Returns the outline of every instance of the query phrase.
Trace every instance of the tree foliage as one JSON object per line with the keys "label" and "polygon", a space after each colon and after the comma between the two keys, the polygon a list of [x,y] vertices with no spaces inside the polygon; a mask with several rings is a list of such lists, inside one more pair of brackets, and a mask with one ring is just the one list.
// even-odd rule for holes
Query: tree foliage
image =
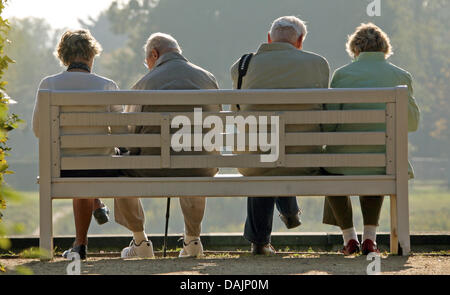
{"label": "tree foliage", "polygon": [[[8,132],[9,132],[16,128],[19,121],[17,115],[9,113],[9,105],[12,101],[6,93],[5,88],[7,84],[2,78],[9,64],[14,61],[6,55],[4,51],[5,46],[8,41],[7,36],[10,27],[8,21],[1,17],[1,13],[5,6],[6,0],[1,0],[0,3],[0,249],[4,249],[9,247],[9,242],[6,238],[6,230],[2,222],[2,218],[3,216],[2,211],[6,209],[6,198],[13,196],[13,192],[6,184],[4,177],[7,174],[11,174],[12,172],[8,170],[7,156],[10,149],[7,144],[8,136]],[[1,265],[0,266],[0,270],[4,270]]]}
{"label": "tree foliage", "polygon": [[[61,33],[60,31],[53,31],[50,26],[44,19],[33,18],[20,19],[12,18],[9,20],[11,27],[8,34],[8,38],[13,41],[6,46],[6,53],[16,62],[10,66],[5,74],[4,79],[8,81],[8,92],[18,103],[11,106],[10,111],[20,114],[20,117],[26,119],[27,123],[31,121],[35,99],[37,89],[41,80],[46,76],[51,74],[55,74],[62,69],[59,64],[53,53],[57,40]],[[38,161],[38,154],[37,141],[32,133],[30,124],[22,124],[10,137],[10,145],[14,150],[14,154],[11,155],[10,161],[14,164],[36,162]],[[34,185],[36,176],[37,169],[26,175],[21,175],[22,181],[27,178]],[[15,176],[8,179],[13,186],[17,187],[19,180]]]}
{"label": "tree foliage", "polygon": [[149,34],[149,28],[151,25],[151,12],[158,4],[160,0],[131,0],[127,2],[115,0],[105,12],[105,15],[110,22],[112,31],[118,35],[125,35],[128,40],[125,47],[119,48],[105,56],[101,64],[104,70],[111,73],[111,78],[117,82],[122,87],[131,87],[145,71],[143,64],[144,60],[143,45]]}
{"label": "tree foliage", "polygon": [[[366,16],[367,1],[351,0],[321,1],[285,0],[275,2],[268,0],[227,1],[215,0],[198,0],[195,4],[184,0],[157,1],[141,0],[120,1],[115,0],[105,12],[113,32],[128,36],[127,46],[116,50],[109,58],[102,61],[105,70],[124,87],[129,87],[145,70],[142,66],[143,55],[142,46],[149,34],[158,31],[171,33],[177,38],[187,58],[212,72],[216,77],[222,89],[230,86],[229,68],[236,59],[246,52],[256,50],[258,44],[265,41],[270,22],[277,16],[290,14],[299,16],[307,21],[310,33],[305,42],[305,49],[321,54],[328,59],[333,70],[351,61],[344,50],[347,37],[361,22],[374,22],[390,35],[395,51],[392,62],[409,71],[414,79],[415,95],[422,112],[422,121],[419,131],[411,135],[411,155],[425,157],[450,157],[450,150],[441,147],[450,145],[450,103],[447,98],[450,91],[450,55],[450,31],[446,28],[450,17],[450,0],[387,0],[382,2],[382,14],[379,18]],[[325,10],[334,12],[324,14]]]}
{"label": "tree foliage", "polygon": [[448,99],[448,93],[450,93],[450,55],[450,32],[447,27],[450,16],[450,1],[446,0],[420,1],[399,0],[397,1],[389,1],[389,7],[397,14],[393,26],[392,40],[395,47],[395,59],[401,65],[406,67],[412,74],[414,78],[417,98],[421,105],[422,113],[421,131],[413,135],[415,144],[421,153],[441,157],[450,157],[450,150],[444,147],[450,144],[450,103]]}

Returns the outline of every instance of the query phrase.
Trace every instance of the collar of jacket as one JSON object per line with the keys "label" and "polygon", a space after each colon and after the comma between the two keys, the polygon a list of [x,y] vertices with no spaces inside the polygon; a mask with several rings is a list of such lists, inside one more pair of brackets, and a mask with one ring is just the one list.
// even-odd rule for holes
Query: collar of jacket
{"label": "collar of jacket", "polygon": [[157,67],[171,60],[180,59],[186,61],[187,61],[187,59],[177,52],[169,52],[160,56],[156,62],[154,67],[156,68]]}
{"label": "collar of jacket", "polygon": [[257,52],[257,53],[271,51],[290,50],[299,50],[291,44],[290,43],[280,42],[273,42],[271,43],[265,43],[261,44]]}
{"label": "collar of jacket", "polygon": [[354,60],[357,61],[361,61],[365,60],[374,61],[384,61],[386,60],[384,52],[363,52],[359,54],[359,56]]}

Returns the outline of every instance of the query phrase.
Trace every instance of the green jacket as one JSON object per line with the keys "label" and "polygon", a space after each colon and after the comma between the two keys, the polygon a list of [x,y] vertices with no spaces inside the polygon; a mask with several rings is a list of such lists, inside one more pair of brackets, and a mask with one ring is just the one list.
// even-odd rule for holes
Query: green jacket
{"label": "green jacket", "polygon": [[[412,79],[410,73],[388,62],[382,52],[362,52],[355,61],[339,69],[334,73],[331,84],[331,88],[364,88],[387,87],[394,87],[400,85],[407,85],[409,92],[408,117],[408,131],[412,132],[418,129],[420,117],[420,111],[413,96]],[[335,130],[339,132],[360,131],[386,131],[386,124],[341,124],[339,125],[324,125],[324,131],[331,131]],[[386,150],[385,146],[327,146],[326,153],[384,153]],[[325,168],[330,173],[335,174],[354,175],[385,174],[385,168],[336,168]],[[330,104],[325,106],[327,110],[340,109],[348,110],[363,109],[385,109],[385,104],[382,103],[378,104],[374,103],[372,104],[341,104],[343,105]],[[414,177],[413,171],[411,165],[409,165],[410,178]]]}

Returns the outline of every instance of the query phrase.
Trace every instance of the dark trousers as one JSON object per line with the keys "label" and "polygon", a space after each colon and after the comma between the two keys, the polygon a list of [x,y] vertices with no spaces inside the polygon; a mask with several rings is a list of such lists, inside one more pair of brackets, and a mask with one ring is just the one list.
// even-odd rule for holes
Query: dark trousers
{"label": "dark trousers", "polygon": [[[338,226],[343,230],[353,227],[353,213],[351,201],[349,196],[325,196],[324,210],[323,223]],[[381,211],[384,198],[384,196],[360,196],[360,201],[364,225],[373,225],[378,226]]]}
{"label": "dark trousers", "polygon": [[282,215],[289,216],[297,214],[299,210],[296,197],[248,197],[247,202],[247,217],[244,232],[244,238],[258,245],[264,245],[270,243],[273,222],[274,204]]}

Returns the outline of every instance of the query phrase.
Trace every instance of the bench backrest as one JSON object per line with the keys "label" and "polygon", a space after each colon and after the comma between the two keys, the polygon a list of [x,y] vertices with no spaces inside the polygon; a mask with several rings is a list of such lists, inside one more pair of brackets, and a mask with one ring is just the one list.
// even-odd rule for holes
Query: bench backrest
{"label": "bench backrest", "polygon": [[[166,91],[53,91],[43,90],[39,91],[40,101],[40,177],[59,178],[62,170],[141,169],[213,168],[218,167],[243,168],[264,167],[386,167],[386,174],[395,175],[407,168],[407,89],[403,85],[395,88],[353,89],[251,90],[238,91],[234,90]],[[175,116],[184,115],[194,121],[194,113],[156,112],[144,113],[64,112],[71,106],[139,105],[172,106],[194,105],[198,106],[215,105],[261,105],[340,104],[343,103],[385,103],[387,108],[378,110],[335,110],[273,111],[222,112],[218,113],[204,112],[203,118],[209,115],[215,115],[223,118],[227,116],[270,116],[277,116],[279,120],[279,156],[276,162],[262,162],[259,154],[251,154],[223,155],[219,154],[179,154],[171,152],[171,139],[170,124]],[[294,154],[286,153],[286,146],[323,146],[325,145],[386,145],[386,153],[372,154]],[[302,124],[357,124],[360,123],[386,123],[386,132],[285,132],[286,126]],[[160,153],[156,155],[128,156],[82,156],[74,157],[62,156],[62,149],[103,148],[109,147],[149,147],[160,148]],[[152,134],[91,134],[61,135],[61,129],[75,126],[80,130],[101,126],[129,126],[159,126],[160,132]]]}

